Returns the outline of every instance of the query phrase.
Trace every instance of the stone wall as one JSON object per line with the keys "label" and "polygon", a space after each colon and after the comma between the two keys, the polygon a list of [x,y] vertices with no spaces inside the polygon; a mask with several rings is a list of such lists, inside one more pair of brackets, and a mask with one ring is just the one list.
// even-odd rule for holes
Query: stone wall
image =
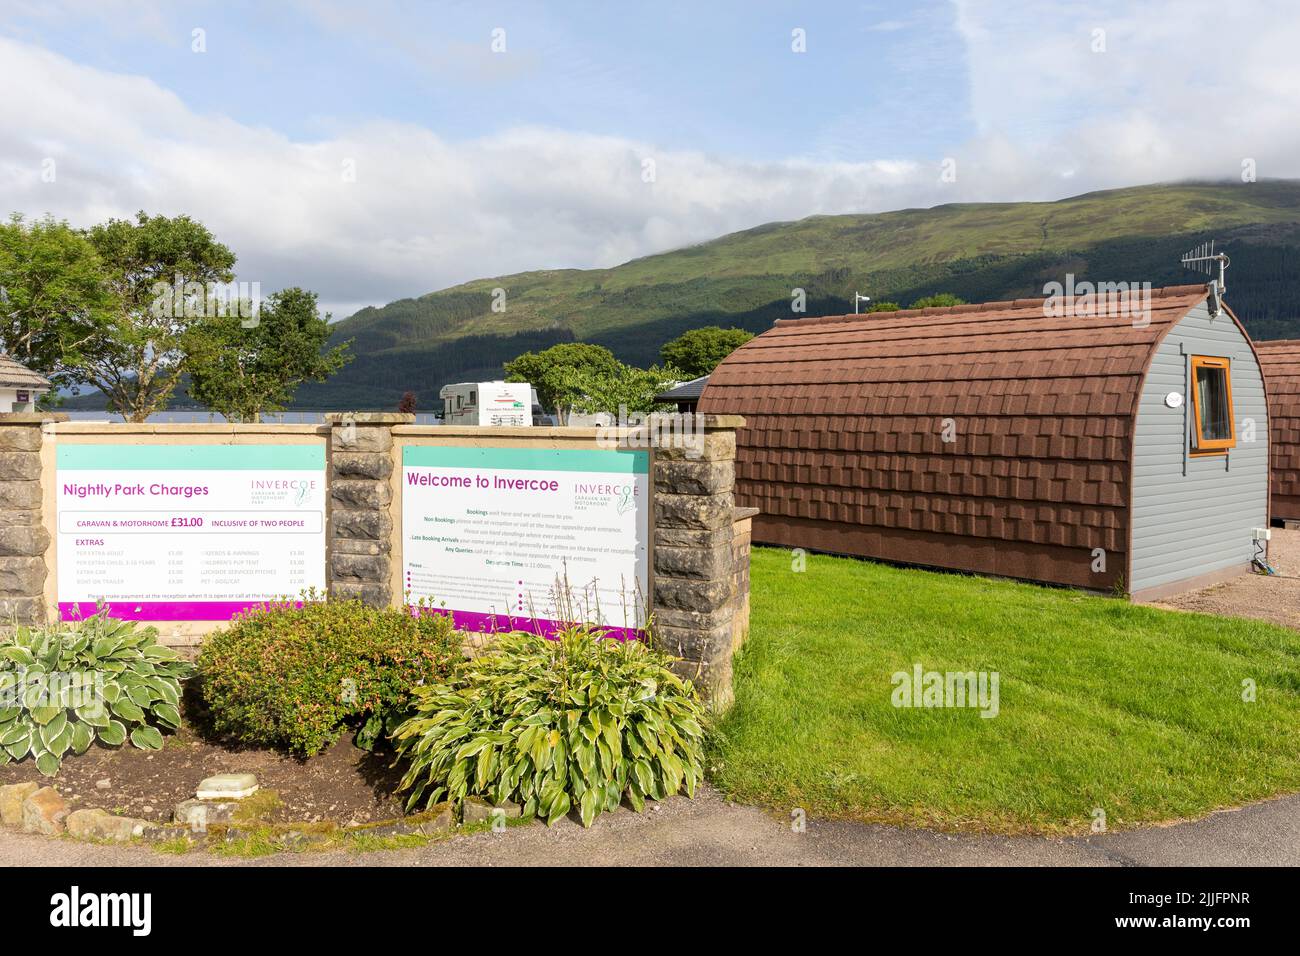
{"label": "stone wall", "polygon": [[357,599],[380,608],[400,601],[403,595],[394,593],[391,585],[393,541],[396,531],[390,509],[393,494],[390,479],[394,469],[392,426],[412,423],[415,415],[399,413],[343,413],[329,416],[331,427],[329,545],[329,589],[332,596]]}
{"label": "stone wall", "polygon": [[[733,498],[735,431],[744,421],[734,416],[703,416],[688,420],[679,431],[652,432],[661,438],[651,449],[653,501],[650,543],[651,610],[660,647],[681,658],[676,670],[693,680],[722,708],[731,700],[731,656],[748,628],[748,516],[736,512]],[[390,413],[343,413],[330,416],[327,456],[327,577],[329,594],[378,606],[399,605],[404,599],[400,574],[399,442],[430,441],[468,445],[544,443],[546,447],[601,447],[597,429],[562,428],[512,429],[411,429],[414,416]],[[54,448],[64,416],[0,414],[0,615],[32,622],[53,611],[55,554],[51,541],[55,475]],[[119,443],[215,441],[276,441],[296,428],[298,441],[324,441],[324,429],[308,426],[205,426],[73,425],[67,440],[85,440],[86,435]],[[174,646],[195,647],[218,622],[163,628],[162,641]]]}
{"label": "stone wall", "polygon": [[752,537],[752,519],[760,512],[756,507],[736,508],[733,518],[733,560],[735,580],[735,608],[733,620],[732,653],[738,651],[748,637],[750,618],[750,557]]}
{"label": "stone wall", "polygon": [[40,413],[0,413],[0,625],[43,622],[46,612],[44,594],[47,571],[45,556],[51,537],[44,524],[42,510],[43,498],[42,425],[66,419],[66,416]]}
{"label": "stone wall", "polygon": [[681,659],[675,670],[696,682],[717,707],[726,707],[731,701],[731,661],[737,606],[737,580],[734,544],[734,482],[735,430],[744,421],[733,416],[701,416],[702,441],[690,441],[679,435],[654,450],[653,633],[660,647]]}

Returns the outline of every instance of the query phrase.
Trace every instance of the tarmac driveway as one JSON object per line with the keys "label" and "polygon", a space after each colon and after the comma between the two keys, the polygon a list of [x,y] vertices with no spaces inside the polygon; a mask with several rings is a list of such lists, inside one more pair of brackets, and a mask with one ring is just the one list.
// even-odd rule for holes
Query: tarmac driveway
{"label": "tarmac driveway", "polygon": [[172,857],[144,847],[101,846],[0,831],[0,864],[27,866],[521,866],[536,865],[793,866],[840,865],[863,866],[1097,866],[1300,865],[1300,794],[1213,814],[1199,821],[1076,839],[950,835],[847,822],[808,820],[805,833],[758,809],[730,804],[717,792],[706,787],[692,801],[677,797],[642,815],[624,811],[601,817],[589,831],[565,820],[552,829],[539,825],[459,838],[418,849],[359,853],[341,851],[289,853],[249,860],[221,858],[199,851]]}

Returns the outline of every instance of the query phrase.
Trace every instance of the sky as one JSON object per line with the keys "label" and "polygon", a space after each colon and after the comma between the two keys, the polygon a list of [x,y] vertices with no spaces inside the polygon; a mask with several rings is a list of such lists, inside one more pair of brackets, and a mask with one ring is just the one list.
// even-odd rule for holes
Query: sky
{"label": "sky", "polygon": [[1097,189],[1192,178],[1240,180],[1244,162],[1261,178],[1300,177],[1300,10],[1293,1],[1053,2],[926,0],[919,2],[529,2],[159,2],[116,0],[0,0],[0,214],[51,215],[80,226],[144,211],[199,218],[238,255],[237,277],[270,292],[293,284],[314,290],[334,316],[483,277],[537,269],[605,267],[771,221],[962,202],[1053,200]]}

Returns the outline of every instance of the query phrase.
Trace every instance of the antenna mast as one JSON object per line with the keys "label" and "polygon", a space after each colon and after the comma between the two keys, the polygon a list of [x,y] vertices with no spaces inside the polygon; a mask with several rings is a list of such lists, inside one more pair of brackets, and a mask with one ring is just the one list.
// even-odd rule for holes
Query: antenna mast
{"label": "antenna mast", "polygon": [[1222,311],[1222,297],[1226,292],[1226,269],[1230,263],[1229,257],[1224,252],[1214,252],[1215,241],[1211,240],[1185,254],[1180,260],[1184,268],[1211,276],[1209,283],[1210,289],[1210,317],[1217,317]]}
{"label": "antenna mast", "polygon": [[865,295],[859,294],[855,289],[854,298],[854,314],[859,315],[859,307],[860,303],[871,301],[870,297]]}

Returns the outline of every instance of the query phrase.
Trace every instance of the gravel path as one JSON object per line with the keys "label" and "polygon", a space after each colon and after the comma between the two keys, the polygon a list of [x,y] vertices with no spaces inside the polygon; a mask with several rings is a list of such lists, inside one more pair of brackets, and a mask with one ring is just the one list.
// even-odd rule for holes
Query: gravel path
{"label": "gravel path", "polygon": [[1078,839],[1022,837],[960,836],[847,822],[809,820],[805,833],[794,833],[790,824],[754,808],[729,804],[718,792],[706,788],[693,800],[677,798],[665,802],[658,811],[636,814],[626,811],[600,818],[589,831],[565,820],[550,829],[539,825],[459,838],[418,849],[360,853],[342,851],[290,853],[250,860],[225,859],[199,851],[173,857],[142,847],[101,846],[0,831],[0,865],[41,866],[489,866],[574,865],[746,866],[781,865],[925,866],[946,865],[1099,866],[1300,865],[1300,794],[1211,815],[1200,821]]}
{"label": "gravel path", "polygon": [[1257,618],[1300,630],[1300,531],[1274,528],[1269,546],[1269,562],[1278,572],[1278,576],[1247,574],[1222,584],[1180,595],[1154,605],[1158,607],[1236,617]]}

